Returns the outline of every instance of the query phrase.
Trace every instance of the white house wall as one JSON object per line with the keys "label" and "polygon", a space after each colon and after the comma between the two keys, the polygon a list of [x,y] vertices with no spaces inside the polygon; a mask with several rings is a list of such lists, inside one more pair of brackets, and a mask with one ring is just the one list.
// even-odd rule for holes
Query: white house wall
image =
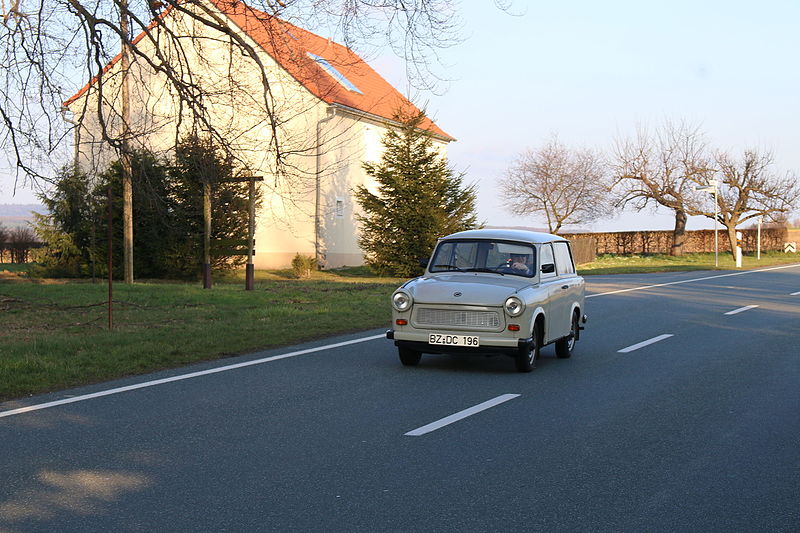
{"label": "white house wall", "polygon": [[[363,264],[363,255],[358,246],[358,223],[355,217],[361,212],[352,193],[356,186],[366,184],[372,192],[377,192],[361,166],[365,160],[378,161],[383,150],[381,141],[387,130],[385,122],[330,107],[303,87],[247,36],[243,35],[260,52],[259,57],[267,73],[276,113],[279,118],[278,139],[286,154],[283,168],[276,164],[272,126],[266,114],[260,73],[252,61],[238,52],[231,54],[223,39],[191,20],[187,28],[180,19],[170,16],[165,21],[174,31],[196,36],[197,47],[187,48],[192,76],[218,92],[206,101],[210,120],[232,145],[243,166],[264,179],[259,185],[263,203],[257,215],[255,267],[266,269],[288,267],[296,253],[314,256],[318,249],[322,265],[327,268]],[[155,74],[140,60],[134,60],[131,69],[131,130],[137,133],[131,145],[169,156],[177,140],[186,134],[191,123],[189,114],[184,112],[183,131],[177,131],[179,110],[171,88],[162,75]],[[78,139],[78,163],[89,175],[101,172],[118,156],[102,139],[96,115],[97,87],[93,85],[86,95],[71,104],[70,108],[77,117],[87,105]],[[119,102],[119,68],[119,63],[106,73],[103,91],[116,108]],[[320,239],[315,245],[316,178],[318,168],[320,188]],[[120,119],[113,117],[109,120],[111,131],[119,131]],[[323,144],[318,151],[316,146],[318,131]],[[143,40],[139,45],[146,52],[150,46]]]}

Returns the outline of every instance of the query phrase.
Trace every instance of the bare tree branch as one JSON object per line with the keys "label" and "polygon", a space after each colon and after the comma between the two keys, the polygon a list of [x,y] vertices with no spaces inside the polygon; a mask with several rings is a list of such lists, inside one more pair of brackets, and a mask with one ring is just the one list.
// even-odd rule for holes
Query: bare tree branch
{"label": "bare tree branch", "polygon": [[695,186],[705,183],[712,171],[704,136],[698,128],[685,123],[676,124],[666,122],[652,135],[642,127],[638,127],[635,138],[616,139],[613,150],[614,186],[617,191],[616,205],[623,208],[627,206],[640,210],[650,205],[661,205],[675,212],[675,227],[671,255],[681,255],[688,216],[694,213],[699,201]]}
{"label": "bare tree branch", "polygon": [[[297,181],[297,168],[291,156],[314,153],[313,143],[287,138],[284,123],[305,110],[284,107],[274,98],[274,81],[258,46],[221,14],[219,10],[254,9],[266,17],[263,27],[276,47],[287,46],[291,38],[280,24],[272,24],[269,17],[279,17],[311,30],[323,30],[366,55],[388,46],[407,61],[409,76],[418,87],[428,87],[439,78],[431,73],[438,68],[438,50],[459,42],[457,4],[449,0],[253,0],[249,8],[237,0],[133,0],[128,4],[131,23],[131,72],[165,80],[162,90],[177,102],[175,134],[187,128],[201,130],[235,153],[230,128],[220,124],[210,110],[225,93],[246,92],[250,103],[265,113],[271,135],[265,141],[274,158],[275,174],[285,181]],[[0,40],[0,143],[11,154],[12,162],[28,180],[47,180],[51,170],[65,164],[64,142],[71,136],[73,126],[61,120],[62,103],[91,81],[94,99],[81,102],[75,122],[91,118],[99,124],[100,138],[85,143],[106,143],[119,151],[124,143],[116,102],[119,97],[119,69],[115,67],[123,33],[117,15],[119,0],[15,0],[3,7]],[[212,63],[219,58],[203,57],[201,47],[213,40],[228,45],[228,88],[193,73],[192,62],[200,59]],[[244,68],[260,76],[260,90],[253,93],[251,86],[245,89],[240,80]],[[146,136],[151,132],[138,123],[139,129],[131,128],[131,137]],[[182,27],[174,22],[181,16],[189,22]],[[161,95],[151,94],[154,101]]]}

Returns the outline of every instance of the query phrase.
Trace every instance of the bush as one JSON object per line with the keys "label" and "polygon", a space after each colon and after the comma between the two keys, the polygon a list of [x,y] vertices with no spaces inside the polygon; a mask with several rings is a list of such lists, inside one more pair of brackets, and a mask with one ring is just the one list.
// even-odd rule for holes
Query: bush
{"label": "bush", "polygon": [[294,274],[299,278],[309,278],[312,270],[317,270],[317,262],[315,258],[297,253],[291,263]]}

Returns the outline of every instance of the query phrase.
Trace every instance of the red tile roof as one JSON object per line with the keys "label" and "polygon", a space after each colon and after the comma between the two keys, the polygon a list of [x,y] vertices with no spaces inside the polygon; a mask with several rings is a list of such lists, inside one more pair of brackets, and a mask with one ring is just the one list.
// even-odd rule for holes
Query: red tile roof
{"label": "red tile roof", "polygon": [[[237,0],[211,0],[215,5],[295,79],[314,95],[329,104],[340,105],[388,120],[394,120],[398,112],[408,115],[418,113],[417,108],[355,53],[346,47],[319,36],[268,14],[252,8]],[[332,77],[309,53],[324,59],[356,87],[360,92],[351,91]],[[419,126],[448,140],[455,140],[427,117]],[[83,94],[94,80],[64,104],[70,104]],[[109,64],[104,71],[114,65],[119,59],[119,54]],[[141,40],[143,34],[137,37],[134,42]]]}

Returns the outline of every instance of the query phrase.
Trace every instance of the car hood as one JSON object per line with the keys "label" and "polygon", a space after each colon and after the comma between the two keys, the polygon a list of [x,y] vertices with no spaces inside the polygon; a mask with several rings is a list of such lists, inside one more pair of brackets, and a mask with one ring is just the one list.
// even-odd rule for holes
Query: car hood
{"label": "car hood", "polygon": [[518,276],[508,276],[490,275],[479,273],[461,273],[430,276],[418,278],[405,286],[416,303],[473,305],[484,306],[499,306],[503,304],[506,298],[521,289],[532,285],[533,281],[529,278],[522,278]]}

